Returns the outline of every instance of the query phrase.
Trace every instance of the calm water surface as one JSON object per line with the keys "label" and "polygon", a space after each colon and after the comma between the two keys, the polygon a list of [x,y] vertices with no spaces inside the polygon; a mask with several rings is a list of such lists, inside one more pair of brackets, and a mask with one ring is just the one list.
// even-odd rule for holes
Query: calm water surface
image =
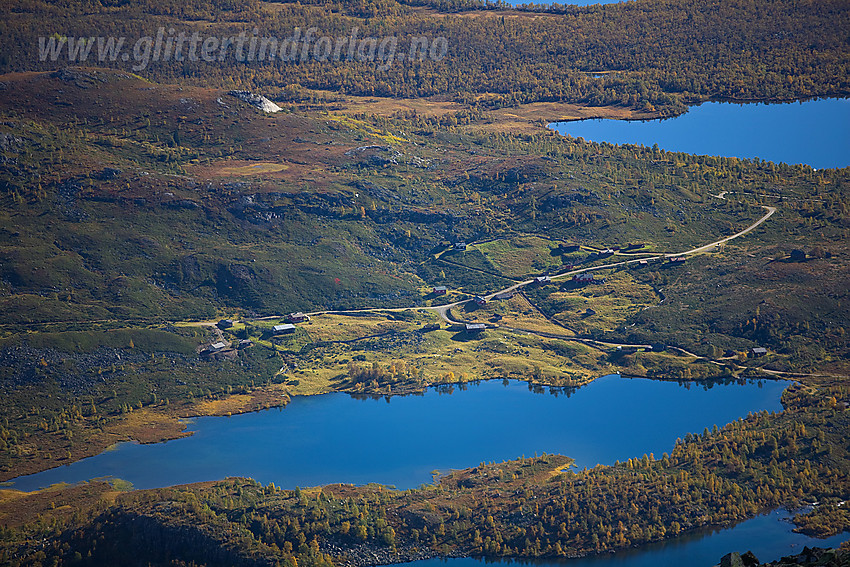
{"label": "calm water surface", "polygon": [[[804,546],[835,547],[850,537],[847,533],[824,539],[814,539],[791,531],[793,525],[787,520],[791,515],[784,511],[777,511],[739,524],[733,528],[721,530],[703,530],[663,542],[645,545],[638,548],[619,551],[615,554],[606,554],[579,559],[556,561],[497,561],[495,565],[505,564],[524,565],[528,567],[665,567],[669,566],[710,567],[718,564],[722,556],[732,551],[744,552],[750,549],[762,563],[801,552]],[[477,559],[465,558],[442,560],[438,559],[426,560],[403,564],[407,567],[485,567],[485,562]]]}
{"label": "calm water surface", "polygon": [[[471,384],[464,390],[429,389],[423,395],[380,399],[356,399],[343,393],[294,399],[288,407],[226,418],[201,418],[191,423],[192,437],[154,445],[123,444],[113,451],[63,467],[17,479],[14,488],[30,490],[57,482],[74,482],[102,476],[114,476],[131,481],[138,489],[210,480],[239,475],[288,488],[337,482],[362,483],[377,482],[409,488],[431,480],[431,471],[474,466],[483,461],[496,461],[547,452],[570,455],[583,467],[653,452],[657,456],[673,447],[676,438],[746,416],[749,411],[781,411],[779,400],[786,383],[777,381],[735,383],[710,387],[607,376],[569,395],[546,389],[532,394],[525,383],[493,381]],[[529,567],[645,567],[670,565],[711,566],[730,550],[753,550],[762,562],[800,551],[804,545],[837,546],[848,534],[820,541],[792,533],[787,512],[773,512],[725,530],[703,530],[668,541],[605,555],[569,561],[528,563]],[[415,561],[409,567],[483,567],[483,562],[473,559]]]}
{"label": "calm water surface", "polygon": [[75,482],[108,475],[131,481],[136,488],[151,488],[241,475],[286,488],[341,482],[360,484],[375,482],[408,488],[432,481],[431,471],[476,466],[483,461],[497,461],[545,453],[558,453],[575,458],[579,467],[591,467],[653,452],[659,459],[663,452],[670,452],[677,438],[763,410],[781,411],[780,394],[787,383],[775,381],[736,383],[709,387],[612,376],[601,378],[569,395],[529,392],[526,382],[487,381],[450,395],[431,388],[424,395],[374,399],[357,399],[342,393],[296,398],[287,407],[237,416],[196,419],[190,426],[193,436],[155,445],[121,444],[115,450],[68,465],[15,480],[14,489],[30,490],[60,482]]}
{"label": "calm water surface", "polygon": [[751,104],[705,103],[676,118],[662,120],[632,121],[600,119],[553,123],[549,126],[562,134],[598,142],[652,146],[656,143],[661,149],[695,154],[747,158],[759,157],[764,160],[794,164],[804,163],[816,168],[834,168],[850,166],[850,99],[824,99],[799,103],[777,104]]}

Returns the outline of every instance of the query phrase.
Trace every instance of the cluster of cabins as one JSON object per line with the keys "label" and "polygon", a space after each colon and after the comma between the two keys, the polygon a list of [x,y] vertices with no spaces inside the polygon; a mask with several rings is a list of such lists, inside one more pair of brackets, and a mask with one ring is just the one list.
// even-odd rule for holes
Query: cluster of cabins
{"label": "cluster of cabins", "polygon": [[211,354],[221,352],[225,350],[230,347],[229,343],[219,341],[211,344],[202,351],[202,353]]}
{"label": "cluster of cabins", "polygon": [[456,241],[444,240],[440,242],[440,247],[447,249],[451,249],[461,251],[466,251],[469,245],[466,241]]}
{"label": "cluster of cabins", "polygon": [[[253,346],[255,344],[249,339],[242,339],[232,343],[223,341],[217,341],[207,346],[199,352],[202,354],[210,356],[219,355],[235,355],[234,349],[239,350]],[[296,323],[304,322],[310,320],[309,316],[301,312],[297,312],[288,314],[284,319],[285,323],[279,324],[272,327],[272,335],[280,335],[294,332],[296,328]],[[222,319],[216,323],[216,327],[222,330],[231,329],[234,325],[234,320]]]}
{"label": "cluster of cabins", "polygon": [[[673,257],[667,257],[667,265],[678,265],[683,264],[687,261],[685,256],[675,256]],[[656,259],[641,259],[636,263],[641,267],[646,266],[654,262],[659,261]]]}
{"label": "cluster of cabins", "polygon": [[249,339],[242,339],[232,343],[220,341],[211,344],[201,351],[202,354],[212,354],[221,353],[235,348],[239,350],[253,346],[255,344]]}
{"label": "cluster of cabins", "polygon": [[[597,278],[594,274],[586,272],[573,275],[571,282],[577,285],[602,284],[606,283],[606,278]],[[465,329],[467,333],[476,334],[484,331],[487,326],[483,323],[465,323]],[[575,252],[581,249],[581,245],[561,242],[558,246],[558,250],[563,253]],[[494,294],[490,300],[507,300],[513,298],[516,294],[516,290],[512,290]],[[549,275],[542,275],[534,278],[532,285],[548,285],[553,281]],[[609,256],[616,253],[621,247],[611,247],[594,253],[598,256]],[[447,286],[433,286],[432,295],[439,296],[446,295],[449,290]],[[667,263],[672,265],[683,264],[686,260],[686,256],[667,257]],[[484,296],[478,295],[471,300],[478,306],[483,306],[488,302]],[[455,250],[466,250],[468,246],[465,242],[450,243],[451,248]],[[764,356],[766,349],[756,348],[750,353],[754,356]],[[642,259],[637,262],[638,266],[645,266],[652,262],[658,260]],[[643,248],[644,244],[630,244],[626,249],[636,249]],[[594,310],[588,309],[585,315],[590,316],[596,314]],[[568,264],[564,266],[568,271],[573,269],[573,264]]]}
{"label": "cluster of cabins", "polygon": [[582,272],[584,273],[575,274],[572,279],[572,283],[580,285],[597,284],[604,284],[607,280],[604,278],[596,278],[594,274],[586,272]]}
{"label": "cluster of cabins", "polygon": [[[576,285],[602,284],[606,283],[606,278],[597,278],[594,274],[586,272],[573,275],[571,282]],[[484,331],[487,326],[483,323],[466,323],[465,327],[466,333],[478,333]],[[493,295],[491,300],[507,300],[513,298],[516,293],[515,289]],[[580,250],[580,244],[559,243],[559,250],[563,252],[572,252]],[[532,285],[546,285],[552,283],[552,278],[548,275],[542,275],[534,278]],[[431,293],[437,296],[446,295],[449,290],[447,286],[434,286]],[[686,260],[686,256],[674,256],[667,259],[668,264],[683,264]],[[606,248],[596,254],[600,256],[613,255],[620,247]],[[479,306],[487,304],[487,298],[477,294],[472,301]],[[464,242],[456,242],[450,246],[456,250],[466,250],[468,245]],[[654,260],[642,259],[637,262],[639,266],[645,266]],[[765,349],[754,349],[753,356],[763,356],[765,353],[755,351]],[[627,248],[641,248],[644,244],[635,244]],[[595,311],[588,309],[586,315],[595,315]],[[573,269],[573,264],[564,266],[569,270]]]}
{"label": "cluster of cabins", "polygon": [[[592,273],[583,272],[585,273],[575,274],[572,279],[573,283],[582,285],[589,284],[605,284],[606,278],[596,278]],[[517,294],[516,289],[502,292],[493,295],[491,299],[498,301],[511,299]],[[536,276],[532,281],[533,285],[546,285],[552,283],[552,278],[548,275]],[[436,286],[432,288],[432,294],[437,296],[446,295],[448,290],[447,286]],[[487,299],[481,295],[477,295],[471,300],[479,306],[483,306],[487,303]]]}
{"label": "cluster of cabins", "polygon": [[286,334],[294,332],[296,328],[295,324],[307,321],[309,321],[309,316],[301,312],[295,312],[288,315],[284,318],[285,323],[279,324],[272,327],[272,334],[277,335]]}
{"label": "cluster of cabins", "polygon": [[[242,339],[234,342],[218,341],[207,346],[200,351],[200,354],[208,356],[216,356],[216,355],[228,357],[235,356],[235,349],[239,350],[253,346],[253,341],[246,339]],[[225,330],[234,327],[234,320],[223,319],[217,322],[215,326],[221,330]]]}

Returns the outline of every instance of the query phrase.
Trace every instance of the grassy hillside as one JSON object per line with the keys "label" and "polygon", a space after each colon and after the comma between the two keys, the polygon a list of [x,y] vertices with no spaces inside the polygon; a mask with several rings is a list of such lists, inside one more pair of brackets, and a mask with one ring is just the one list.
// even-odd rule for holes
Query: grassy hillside
{"label": "grassy hillside", "polygon": [[[568,392],[612,372],[708,385],[749,377],[798,380],[783,393],[783,412],[759,414],[679,440],[670,454],[634,456],[625,462],[577,472],[568,455],[535,457],[452,472],[417,490],[399,491],[375,485],[283,490],[243,478],[139,492],[120,480],[53,487],[32,493],[0,490],[0,565],[132,564],[357,567],[446,555],[494,558],[558,558],[624,549],[710,526],[727,526],[776,507],[817,503],[793,520],[805,534],[826,535],[848,529],[850,406],[850,168],[834,170],[588,142],[550,132],[547,122],[600,116],[636,119],[676,115],[700,100],[773,101],[850,95],[849,9],[843,0],[663,0],[584,7],[509,6],[480,0],[124,1],[10,0],[0,3],[0,453],[0,481],[69,463],[123,441],[157,442],[185,435],[183,417],[232,414],[288,404],[291,396],[333,392],[380,397],[484,379],[515,379]],[[320,36],[394,39],[405,60],[238,60],[234,51],[204,62],[154,57],[140,66],[129,50],[143,36],[183,33],[218,39],[246,34],[287,39],[298,28]],[[126,55],[71,62],[68,47],[100,49],[96,36],[124,37]],[[283,110],[268,114],[230,93],[245,88],[273,99]],[[446,40],[441,58],[408,51],[413,40]],[[291,329],[274,329],[293,312],[309,313]],[[38,57],[50,41],[66,50],[55,57]]]}
{"label": "grassy hillside", "polygon": [[[541,131],[538,135],[464,134],[437,128],[421,120],[355,120],[332,114],[284,113],[266,116],[220,91],[159,86],[116,73],[90,70],[72,72],[95,81],[83,88],[65,74],[10,75],[0,96],[4,111],[4,149],[3,282],[10,294],[25,307],[12,310],[6,324],[98,319],[155,320],[210,317],[221,306],[264,314],[286,311],[418,304],[418,288],[445,278],[458,287],[485,290],[506,281],[593,257],[560,257],[553,248],[559,239],[603,248],[650,242],[656,251],[676,252],[737,231],[762,214],[757,204],[777,201],[764,193],[793,195],[776,220],[749,236],[747,242],[793,230],[797,241],[785,247],[837,247],[846,230],[846,173],[725,158],[710,158],[585,143]],[[464,253],[448,252],[435,259],[442,242],[483,241]],[[47,118],[33,102],[35,96],[66,103]],[[528,233],[545,238],[541,257],[526,256],[536,246]],[[734,198],[722,201],[711,194],[732,190]]]}
{"label": "grassy hillside", "polygon": [[[671,153],[649,148],[588,143],[539,129],[534,135],[493,131],[484,117],[456,126],[413,114],[386,118],[341,113],[332,107],[265,114],[218,89],[157,84],[112,70],[74,69],[58,72],[5,75],[0,93],[0,200],[0,285],[5,317],[0,326],[6,397],[4,477],[96,452],[114,439],[143,435],[144,418],[162,424],[162,438],[179,434],[173,416],[241,411],[285,402],[285,395],[339,390],[384,393],[452,381],[508,377],[574,387],[610,371],[679,379],[718,378],[766,370],[838,375],[848,372],[846,274],[850,205],[848,171]],[[489,294],[546,271],[555,278],[548,284],[524,287],[516,298],[483,306],[457,305],[447,314],[455,322],[484,322],[490,328],[478,337],[422,308]],[[680,253],[740,231],[764,214],[763,206],[778,206],[778,212],[751,233],[679,265],[622,263],[662,253]],[[353,310],[373,308],[372,319],[317,315],[294,336],[270,337],[271,317],[297,311]],[[229,343],[251,339],[256,346],[219,360],[195,353],[223,337]],[[590,268],[604,285],[575,285],[567,271]],[[245,321],[221,336],[206,323],[227,316]],[[616,343],[670,348],[636,353],[616,350]],[[745,353],[755,345],[769,348],[766,358],[748,358]],[[438,366],[427,355],[444,351],[454,356]],[[450,287],[446,297],[430,293],[439,284]],[[408,314],[380,310],[419,309]]]}

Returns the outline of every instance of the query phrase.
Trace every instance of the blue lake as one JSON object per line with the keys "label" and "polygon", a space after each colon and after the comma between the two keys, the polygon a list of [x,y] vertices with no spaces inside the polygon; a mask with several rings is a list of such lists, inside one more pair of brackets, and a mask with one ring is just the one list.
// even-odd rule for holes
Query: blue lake
{"label": "blue lake", "polygon": [[[572,456],[581,468],[653,452],[657,456],[671,450],[677,438],[763,410],[781,411],[780,397],[786,381],[750,381],[708,386],[607,376],[569,394],[544,388],[530,393],[527,383],[492,381],[469,384],[463,388],[431,388],[422,395],[375,399],[336,394],[296,398],[285,408],[235,416],[197,419],[190,424],[191,437],[154,445],[120,444],[115,450],[66,466],[15,480],[14,489],[31,490],[57,482],[75,482],[109,475],[128,480],[137,488],[150,488],[243,475],[286,488],[341,482],[360,484],[375,482],[409,488],[431,481],[432,471],[474,466],[483,461],[496,461],[548,452]],[[787,512],[778,511],[723,530],[699,530],[665,542],[577,560],[528,562],[529,567],[646,567],[662,565],[713,566],[727,551],[752,549],[763,562],[800,551],[804,545],[837,546],[848,534],[820,541],[791,532]],[[470,558],[413,562],[409,567],[483,567],[483,561]]]}
{"label": "blue lake", "polygon": [[[792,532],[793,525],[788,521],[790,514],[783,510],[757,517],[727,529],[708,529],[700,530],[669,540],[620,551],[614,554],[603,554],[584,558],[555,561],[487,561],[487,565],[511,564],[532,567],[654,567],[665,566],[711,567],[718,564],[722,556],[732,551],[744,552],[751,550],[762,563],[801,552],[804,546],[815,547],[836,547],[850,538],[850,534],[846,533],[824,539],[816,539]],[[404,564],[408,567],[484,567],[486,561],[470,558],[444,560],[436,559],[418,561]]]}
{"label": "blue lake", "polygon": [[706,155],[746,158],[759,158],[777,163],[807,164],[815,168],[836,168],[850,166],[850,99],[824,99],[799,103],[766,104],[705,103],[692,108],[685,114],[675,118],[645,121],[631,121],[600,119],[551,123],[550,127],[565,135],[584,138],[591,141],[618,144],[641,144],[645,146],[657,145],[664,150]]}
{"label": "blue lake", "polygon": [[486,381],[447,393],[431,388],[422,395],[375,399],[356,399],[344,393],[295,398],[287,407],[231,417],[200,418],[191,423],[192,437],[151,445],[121,444],[114,450],[62,467],[14,480],[14,489],[31,490],[59,482],[73,482],[112,475],[130,481],[139,489],[242,476],[288,488],[339,482],[361,484],[374,482],[408,488],[432,481],[431,471],[475,466],[484,461],[498,461],[545,453],[557,453],[573,457],[580,468],[653,453],[658,457],[671,450],[677,438],[728,423],[755,411],[781,411],[780,397],[786,382],[769,381],[707,386],[611,376],[601,378],[568,396],[549,389],[533,394],[523,382]]}

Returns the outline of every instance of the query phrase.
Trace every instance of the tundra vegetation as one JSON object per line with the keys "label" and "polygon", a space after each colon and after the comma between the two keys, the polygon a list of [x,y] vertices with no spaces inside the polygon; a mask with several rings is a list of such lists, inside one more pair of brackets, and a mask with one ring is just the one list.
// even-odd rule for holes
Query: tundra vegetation
{"label": "tundra vegetation", "polygon": [[[726,525],[767,509],[817,500],[823,504],[795,520],[807,533],[826,534],[846,529],[848,370],[850,171],[587,142],[546,131],[538,119],[600,115],[639,117],[677,114],[689,103],[710,99],[772,100],[847,95],[846,9],[838,3],[631,3],[614,6],[508,9],[466,2],[196,2],[94,3],[12,2],[1,7],[0,106],[0,385],[0,477],[7,479],[95,454],[119,440],[158,441],[183,434],[176,417],[244,412],[285,404],[290,396],[335,391],[386,396],[472,380],[513,378],[570,389],[611,372],[690,382],[756,376],[797,379],[779,415],[759,415],[682,440],[672,453],[584,471],[563,470],[567,457],[547,456],[461,470],[417,490],[401,492],[374,486],[283,491],[242,479],[154,491],[125,491],[103,483],[3,495],[2,561],[16,565],[97,563],[150,553],[150,562],[249,564],[339,564],[380,548],[381,561],[435,554],[539,557],[602,551],[657,540],[706,524]],[[364,35],[445,35],[453,46],[444,62],[422,61],[378,71],[361,63],[149,66],[144,78],[114,69],[40,67],[29,52],[39,36],[141,35],[160,25],[236,34],[247,20],[278,36],[308,23],[337,34],[358,25]],[[746,235],[675,264],[663,258],[736,234],[764,216],[766,206],[778,212]],[[260,89],[284,109],[268,115],[226,93],[234,87]],[[294,310],[313,314],[289,334],[275,334],[272,327]],[[516,293],[478,305],[469,300],[518,285]],[[572,272],[586,268],[600,283],[573,282]],[[134,520],[145,526],[143,540],[129,537]],[[482,333],[466,332],[467,321],[486,324]],[[214,327],[222,317],[237,321],[227,329]],[[443,318],[433,307],[456,302]]]}

